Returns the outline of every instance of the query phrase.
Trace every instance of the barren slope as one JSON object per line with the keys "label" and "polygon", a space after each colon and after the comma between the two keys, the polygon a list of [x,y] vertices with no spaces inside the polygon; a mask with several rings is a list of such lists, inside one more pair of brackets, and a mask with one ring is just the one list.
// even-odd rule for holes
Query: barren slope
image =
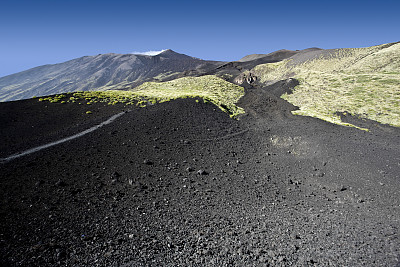
{"label": "barren slope", "polygon": [[[400,209],[398,201],[400,192],[399,129],[389,127],[375,128],[370,124],[371,132],[343,127],[312,118],[290,115],[296,108],[269,92],[282,92],[296,83],[281,82],[273,87],[249,90],[239,104],[248,114],[236,122],[212,104],[183,99],[132,110],[113,123],[81,138],[0,165],[0,195],[1,199],[0,234],[1,264],[6,265],[29,266],[199,266],[302,266],[307,265],[330,266],[395,266],[399,260],[400,250],[399,229]],[[25,111],[39,104],[34,100],[0,104],[2,113],[13,108],[17,114],[15,118],[1,117],[1,123],[9,125],[9,131],[0,132],[2,141],[17,124],[28,143],[30,138],[47,140],[56,128],[60,137],[69,130],[61,120],[55,121],[52,129],[35,127],[47,122],[46,112],[60,118],[85,112],[85,107],[72,102],[55,109],[45,109],[43,104],[42,116],[35,118]],[[125,106],[98,106],[96,118],[107,117]],[[89,116],[77,116],[73,124],[86,125],[93,124]],[[3,149],[7,154],[15,150],[10,142]]]}

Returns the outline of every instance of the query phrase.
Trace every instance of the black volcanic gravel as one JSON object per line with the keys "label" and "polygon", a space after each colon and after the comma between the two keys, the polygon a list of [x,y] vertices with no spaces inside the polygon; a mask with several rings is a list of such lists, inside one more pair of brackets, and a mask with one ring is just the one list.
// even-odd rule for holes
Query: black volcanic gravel
{"label": "black volcanic gravel", "polygon": [[[312,118],[291,116],[290,112],[294,107],[275,96],[276,86],[262,89],[250,89],[240,103],[248,113],[235,121],[211,104],[197,103],[192,99],[178,100],[130,111],[112,123],[82,137],[0,165],[0,250],[2,266],[313,266],[394,266],[399,262],[400,193],[400,131],[396,128],[372,125],[370,132],[334,125]],[[33,145],[53,141],[94,125],[123,110],[124,106],[98,106],[92,117],[83,115],[86,108],[76,104],[59,105],[28,100],[0,104],[0,123],[8,127],[0,132],[2,143],[1,157]],[[280,86],[285,87],[291,84],[283,82]]]}

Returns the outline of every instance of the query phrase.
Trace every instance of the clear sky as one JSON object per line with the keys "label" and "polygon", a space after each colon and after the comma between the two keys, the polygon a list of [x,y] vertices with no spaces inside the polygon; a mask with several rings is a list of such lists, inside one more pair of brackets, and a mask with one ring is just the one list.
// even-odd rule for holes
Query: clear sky
{"label": "clear sky", "polygon": [[0,5],[0,77],[41,65],[57,63],[83,56],[107,53],[128,53],[136,51],[171,49],[177,52],[204,59],[230,61],[239,59],[247,54],[272,52],[281,49],[302,49],[312,47],[328,48],[361,47],[400,41],[400,1],[389,0],[371,1],[367,0],[309,1],[264,1],[260,0],[246,1],[229,0],[225,1],[212,0],[192,1],[126,1],[120,0],[106,1],[70,0],[66,1],[56,0],[1,0]]}

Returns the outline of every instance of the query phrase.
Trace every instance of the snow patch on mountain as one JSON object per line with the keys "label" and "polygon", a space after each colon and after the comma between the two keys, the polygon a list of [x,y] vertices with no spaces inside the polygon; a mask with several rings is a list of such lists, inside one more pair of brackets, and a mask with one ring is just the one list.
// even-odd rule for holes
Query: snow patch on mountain
{"label": "snow patch on mountain", "polygon": [[141,55],[154,56],[160,54],[165,51],[167,50],[154,51],[152,50],[153,51],[141,52],[132,52],[131,54],[137,55]]}

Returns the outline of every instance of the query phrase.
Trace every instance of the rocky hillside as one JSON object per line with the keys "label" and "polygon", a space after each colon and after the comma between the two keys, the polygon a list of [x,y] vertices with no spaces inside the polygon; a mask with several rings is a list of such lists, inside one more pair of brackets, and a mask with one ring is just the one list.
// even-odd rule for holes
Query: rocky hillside
{"label": "rocky hillside", "polygon": [[320,50],[316,50],[305,53],[299,53],[277,63],[260,64],[249,72],[256,77],[258,82],[263,86],[293,77],[300,82],[293,92],[282,96],[285,100],[300,108],[293,114],[316,117],[334,123],[349,125],[341,120],[341,116],[347,114],[399,127],[400,123],[400,114],[399,110],[400,96],[400,42],[362,48],[355,48]]}
{"label": "rocky hillside", "polygon": [[30,98],[34,96],[42,96],[68,92],[81,91],[102,90],[111,89],[116,84],[129,84],[130,87],[136,86],[155,77],[164,77],[176,73],[208,66],[216,66],[220,64],[219,62],[207,61],[177,53],[171,50],[166,50],[156,56],[126,54],[102,54],[95,56],[86,56],[58,64],[40,66],[18,73],[0,78],[0,101],[10,101]]}
{"label": "rocky hillside", "polygon": [[[85,99],[72,103],[49,103],[33,99],[0,103],[0,213],[0,266],[231,266],[398,266],[400,253],[400,214],[399,210],[400,188],[399,142],[400,128],[369,125],[370,132],[328,123],[318,119],[290,114],[296,107],[270,93],[290,90],[296,83],[279,82],[267,87],[248,90],[238,103],[248,114],[235,121],[209,102],[205,103],[200,99],[180,99],[144,107],[106,104],[99,102],[88,105]],[[78,138],[2,163],[1,158],[74,135],[101,123],[122,111],[128,111],[113,122]]]}

